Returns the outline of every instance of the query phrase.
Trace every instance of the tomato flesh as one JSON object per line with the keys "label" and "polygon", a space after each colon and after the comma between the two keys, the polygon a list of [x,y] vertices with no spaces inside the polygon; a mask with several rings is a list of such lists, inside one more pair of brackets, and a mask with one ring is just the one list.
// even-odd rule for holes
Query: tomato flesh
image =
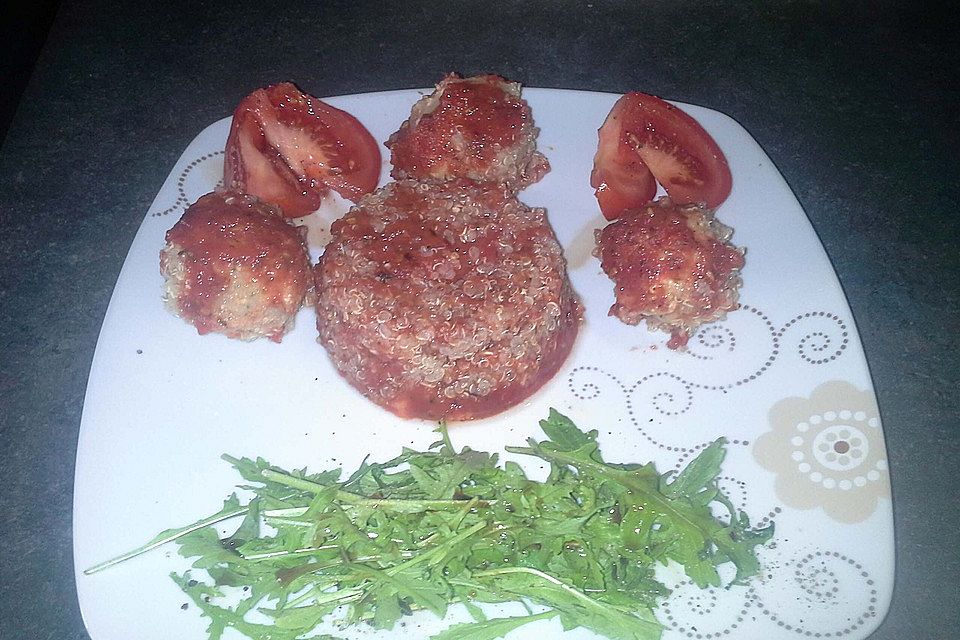
{"label": "tomato flesh", "polygon": [[356,118],[300,91],[291,83],[282,83],[251,92],[235,110],[225,152],[224,185],[247,193],[279,206],[287,217],[301,217],[316,210],[330,188],[354,202],[376,188],[380,176],[381,160],[378,145],[372,136]]}
{"label": "tomato flesh", "polygon": [[719,206],[728,196],[732,187],[732,179],[726,159],[718,145],[696,120],[678,108],[654,96],[633,91],[624,95],[616,103],[599,131],[599,144],[591,180],[603,214],[608,219],[615,219],[626,210],[639,207],[652,199],[657,191],[654,179],[662,185],[670,197],[678,204],[703,203],[712,208]]}
{"label": "tomato flesh", "polygon": [[595,194],[600,205],[601,211],[608,220],[615,220],[623,211],[639,208],[653,199],[657,190],[656,180],[647,165],[628,149],[619,144],[619,132],[617,128],[604,126],[599,132],[600,142],[591,175],[591,186],[596,189]]}

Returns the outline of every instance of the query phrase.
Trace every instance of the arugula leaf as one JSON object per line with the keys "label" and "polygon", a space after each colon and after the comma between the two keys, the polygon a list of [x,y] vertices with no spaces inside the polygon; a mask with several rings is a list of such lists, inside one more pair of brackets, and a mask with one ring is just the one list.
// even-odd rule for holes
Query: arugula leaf
{"label": "arugula leaf", "polygon": [[260,498],[253,498],[247,506],[247,511],[239,527],[232,536],[222,541],[224,547],[230,549],[235,549],[244,545],[248,540],[252,540],[259,537],[260,527],[260,517],[259,512]]}
{"label": "arugula leaf", "polygon": [[660,488],[666,496],[673,498],[685,495],[692,496],[706,489],[719,475],[722,462],[725,456],[723,446],[726,442],[724,438],[719,438],[708,446],[695,458],[668,484]]}
{"label": "arugula leaf", "polygon": [[558,450],[571,451],[596,442],[597,431],[585,433],[578,428],[570,419],[553,408],[551,408],[547,419],[541,420],[538,424],[551,441],[557,446]]}
{"label": "arugula leaf", "polygon": [[540,613],[520,616],[493,619],[481,622],[456,624],[437,634],[431,636],[431,640],[495,640],[503,637],[508,633],[524,625],[540,620],[556,617],[559,613],[554,610],[548,610]]}

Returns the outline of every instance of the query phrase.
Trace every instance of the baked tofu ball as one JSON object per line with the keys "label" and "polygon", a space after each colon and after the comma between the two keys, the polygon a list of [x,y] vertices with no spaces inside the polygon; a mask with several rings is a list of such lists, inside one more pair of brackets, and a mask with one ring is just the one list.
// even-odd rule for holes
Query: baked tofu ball
{"label": "baked tofu ball", "polygon": [[723,319],[729,311],[738,308],[738,290],[741,283],[740,272],[744,264],[744,252],[729,242],[733,230],[714,219],[713,211],[701,205],[676,205],[666,196],[640,209],[626,212],[602,230],[597,230],[595,255],[600,259],[603,271],[614,281],[616,301],[608,313],[628,324],[637,324],[645,319],[650,328],[671,333],[667,346],[672,349],[683,348],[694,331],[703,324]]}
{"label": "baked tofu ball", "polygon": [[403,418],[466,420],[489,416],[521,402],[551,378],[566,360],[578,331],[582,311],[568,279],[563,254],[542,209],[530,209],[501,186],[460,181],[439,184],[404,181],[392,183],[367,197],[331,227],[332,237],[315,272],[319,338],[343,377],[372,401]]}
{"label": "baked tofu ball", "polygon": [[449,75],[440,82],[433,93],[424,97],[413,106],[411,115],[389,139],[386,145],[391,151],[394,178],[438,182],[460,178],[503,184],[515,191],[540,180],[549,170],[549,162],[536,149],[536,140],[539,130],[534,126],[530,108],[521,97],[520,85],[494,75],[484,75],[467,78]]}
{"label": "baked tofu ball", "polygon": [[187,209],[182,217],[166,234],[166,245],[160,254],[160,270],[165,279],[164,302],[171,312],[195,326],[200,334],[221,333],[231,338],[250,340],[265,337],[277,342],[289,330],[312,285],[310,260],[304,238],[304,229],[287,223],[279,209],[248,195],[230,191],[208,193]]}

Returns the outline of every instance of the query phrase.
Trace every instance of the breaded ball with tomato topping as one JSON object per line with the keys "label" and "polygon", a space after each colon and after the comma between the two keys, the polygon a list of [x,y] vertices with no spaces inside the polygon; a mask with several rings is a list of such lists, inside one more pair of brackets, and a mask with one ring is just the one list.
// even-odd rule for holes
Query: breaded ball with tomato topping
{"label": "breaded ball with tomato topping", "polygon": [[293,325],[295,315],[302,306],[312,285],[310,260],[304,237],[304,229],[287,223],[279,209],[248,195],[228,191],[207,194],[187,209],[182,217],[166,234],[166,245],[160,254],[160,269],[165,279],[165,304],[172,312],[195,326],[200,334],[215,332],[237,339],[248,340],[265,337],[278,342]]}
{"label": "breaded ball with tomato topping", "polygon": [[387,142],[394,168],[391,175],[395,178],[438,182],[460,178],[504,184],[514,192],[538,181],[549,171],[549,162],[536,149],[536,138],[539,131],[534,125],[530,108],[521,97],[520,85],[494,75],[484,75],[467,78],[449,75],[440,82],[433,93],[424,97],[413,106],[411,116]]}
{"label": "breaded ball with tomato topping", "polygon": [[490,416],[524,400],[553,376],[568,356],[579,328],[581,309],[568,279],[563,254],[542,209],[530,209],[501,186],[460,181],[438,184],[404,181],[392,183],[367,197],[331,227],[332,237],[316,270],[317,310],[320,339],[340,373],[366,397],[402,418],[466,420]]}
{"label": "breaded ball with tomato topping", "polygon": [[642,208],[623,213],[620,218],[596,233],[597,246],[594,253],[600,259],[603,271],[614,281],[616,301],[608,313],[628,324],[637,324],[645,319],[650,328],[672,333],[667,346],[672,349],[682,348],[696,329],[703,324],[723,319],[729,311],[738,308],[738,290],[741,283],[740,272],[744,264],[744,251],[728,242],[733,230],[714,219],[713,211],[701,205],[677,205],[665,197]]}

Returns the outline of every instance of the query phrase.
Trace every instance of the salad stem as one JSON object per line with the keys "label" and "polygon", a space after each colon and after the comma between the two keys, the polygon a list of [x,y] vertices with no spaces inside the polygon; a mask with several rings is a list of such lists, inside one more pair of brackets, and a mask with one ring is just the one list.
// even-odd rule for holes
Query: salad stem
{"label": "salad stem", "polygon": [[96,573],[132,558],[141,555],[176,539],[203,528],[239,516],[244,515],[249,511],[249,506],[244,506],[233,510],[216,514],[180,529],[173,530],[159,536],[147,544],[83,570],[84,575],[90,575]]}

